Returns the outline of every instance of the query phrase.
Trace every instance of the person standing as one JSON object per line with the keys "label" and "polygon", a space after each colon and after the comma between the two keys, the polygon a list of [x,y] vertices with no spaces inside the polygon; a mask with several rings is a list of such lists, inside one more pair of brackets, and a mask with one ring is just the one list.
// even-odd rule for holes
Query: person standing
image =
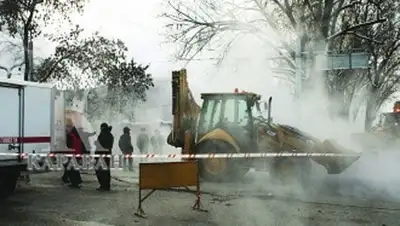
{"label": "person standing", "polygon": [[136,144],[141,154],[146,154],[148,153],[149,141],[149,137],[147,133],[145,128],[141,128],[141,132],[139,134],[137,138]]}
{"label": "person standing", "polygon": [[97,134],[95,133],[97,132],[92,132],[92,133],[84,131],[83,128],[79,127],[81,128],[77,128],[78,133],[81,138],[81,139],[83,143],[83,153],[86,154],[90,154],[90,152],[92,148],[90,144],[89,138]]}
{"label": "person standing", "polygon": [[[73,149],[73,142],[72,138],[71,131],[73,127],[72,125],[68,124],[67,123],[66,130],[66,145],[68,149]],[[61,180],[65,183],[70,183],[69,178],[67,170],[67,167],[69,163],[69,159],[67,162],[63,164],[64,171]]]}
{"label": "person standing", "polygon": [[154,134],[151,138],[151,142],[154,152],[154,153],[158,153],[162,154],[162,150],[164,145],[164,139],[159,130],[155,130]]}
{"label": "person standing", "polygon": [[[70,132],[69,134],[72,142],[73,154],[76,155],[82,155],[84,151],[84,145],[80,137],[76,128],[77,127],[73,127]],[[68,178],[70,183],[69,187],[74,188],[79,188],[82,182],[82,180],[79,169],[75,169],[72,165],[71,169],[69,169],[68,174]],[[76,157],[77,163],[81,163],[81,157]],[[70,162],[71,161],[67,162],[70,163]]]}
{"label": "person standing", "polygon": [[[131,140],[130,130],[128,127],[124,127],[123,132],[119,139],[119,147],[121,151],[124,155],[130,155],[132,154],[134,150]],[[127,159],[128,163],[128,169],[129,171],[133,171],[133,158],[129,158]]]}
{"label": "person standing", "polygon": [[[114,142],[114,137],[111,132],[112,128],[110,125],[109,127],[107,123],[102,123],[100,127],[101,131],[96,142],[96,150],[95,154],[102,155],[109,155],[106,157],[104,157],[104,161],[106,165],[106,169],[100,167],[96,169],[96,174],[100,187],[96,190],[103,191],[109,191],[110,189],[111,178],[110,167],[110,157],[112,153],[112,150]],[[96,158],[96,165],[98,165],[99,158]]]}
{"label": "person standing", "polygon": [[165,141],[166,141],[164,137],[160,132],[159,130],[156,130],[157,135],[157,139],[160,149],[161,153],[163,152],[164,144],[165,146]]}

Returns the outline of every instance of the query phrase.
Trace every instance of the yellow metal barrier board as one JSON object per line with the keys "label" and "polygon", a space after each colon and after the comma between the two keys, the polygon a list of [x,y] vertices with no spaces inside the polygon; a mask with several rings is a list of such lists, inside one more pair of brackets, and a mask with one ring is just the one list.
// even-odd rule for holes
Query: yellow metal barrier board
{"label": "yellow metal barrier board", "polygon": [[184,161],[180,162],[168,162],[146,163],[141,163],[140,168],[139,185],[140,189],[161,189],[175,187],[197,186],[199,181],[198,174],[198,166],[197,161]]}

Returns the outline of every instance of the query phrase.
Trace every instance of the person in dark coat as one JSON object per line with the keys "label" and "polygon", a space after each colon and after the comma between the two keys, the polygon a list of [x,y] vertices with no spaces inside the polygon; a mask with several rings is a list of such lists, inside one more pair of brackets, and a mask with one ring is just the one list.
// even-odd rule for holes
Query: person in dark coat
{"label": "person in dark coat", "polygon": [[[66,144],[67,148],[72,149],[73,149],[72,135],[71,134],[72,127],[66,129]],[[69,160],[68,162],[63,164],[64,170],[64,172],[62,176],[62,180],[64,183],[68,183],[70,182],[68,176],[67,167],[69,163]]]}
{"label": "person in dark coat", "polygon": [[[114,142],[114,137],[111,132],[112,128],[112,127],[105,123],[102,123],[100,127],[101,131],[96,142],[96,150],[95,154],[104,155],[111,155]],[[96,190],[103,191],[109,191],[110,189],[111,178],[110,171],[110,157],[104,157],[104,161],[105,161],[107,167],[106,169],[98,168],[96,170],[96,174],[100,187]],[[99,160],[99,158],[98,157],[96,163],[97,164]]]}
{"label": "person in dark coat", "polygon": [[[119,142],[119,147],[121,151],[124,155],[130,155],[132,154],[134,150],[131,140],[130,130],[127,126],[123,129],[123,133],[120,137]],[[129,158],[128,161],[128,169],[129,171],[133,171],[133,158]]]}
{"label": "person in dark coat", "polygon": [[137,138],[137,140],[136,144],[141,154],[146,154],[148,153],[149,143],[150,142],[148,134],[147,135],[146,130],[145,128],[141,128],[141,131]]}
{"label": "person in dark coat", "polygon": [[[77,127],[73,127],[69,133],[69,138],[72,143],[73,154],[76,155],[82,155],[84,151],[84,146],[83,142],[80,137],[76,128]],[[79,169],[70,168],[68,172],[68,178],[70,183],[69,187],[74,188],[79,188],[82,182],[82,180]],[[76,157],[78,164],[81,162],[81,158]]]}

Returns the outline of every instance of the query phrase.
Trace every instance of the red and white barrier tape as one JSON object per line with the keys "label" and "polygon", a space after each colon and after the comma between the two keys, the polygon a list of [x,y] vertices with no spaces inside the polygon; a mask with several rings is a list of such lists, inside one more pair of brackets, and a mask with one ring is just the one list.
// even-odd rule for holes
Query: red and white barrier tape
{"label": "red and white barrier tape", "polygon": [[96,155],[98,154],[91,155],[89,154],[85,155],[63,154],[51,154],[43,153],[35,154],[25,153],[21,154],[15,153],[0,153],[0,156],[20,156],[25,158],[28,156],[51,157],[63,156],[68,157],[81,157],[85,156],[96,157],[116,157],[120,156],[125,158],[156,159],[177,159],[181,158],[196,159],[222,158],[262,158],[285,157],[358,157],[361,155],[358,153],[348,154],[326,153],[220,153],[198,154],[143,154],[121,155]]}

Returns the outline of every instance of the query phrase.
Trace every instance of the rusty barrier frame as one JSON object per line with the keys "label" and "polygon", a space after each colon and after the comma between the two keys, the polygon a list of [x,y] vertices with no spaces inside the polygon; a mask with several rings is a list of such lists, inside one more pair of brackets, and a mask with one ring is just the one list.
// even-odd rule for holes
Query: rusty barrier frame
{"label": "rusty barrier frame", "polygon": [[[138,182],[139,189],[138,193],[139,193],[138,207],[135,215],[142,218],[147,218],[142,208],[142,203],[157,190],[162,190],[180,187],[184,187],[191,192],[195,192],[196,198],[194,205],[192,206],[192,210],[203,212],[208,212],[207,210],[203,209],[201,201],[200,182],[198,164],[198,160],[191,160],[187,161],[184,160],[176,162],[164,162],[142,163],[139,164],[139,184]],[[151,191],[142,197],[142,190],[151,190]],[[189,189],[193,186],[197,187],[195,191]]]}

